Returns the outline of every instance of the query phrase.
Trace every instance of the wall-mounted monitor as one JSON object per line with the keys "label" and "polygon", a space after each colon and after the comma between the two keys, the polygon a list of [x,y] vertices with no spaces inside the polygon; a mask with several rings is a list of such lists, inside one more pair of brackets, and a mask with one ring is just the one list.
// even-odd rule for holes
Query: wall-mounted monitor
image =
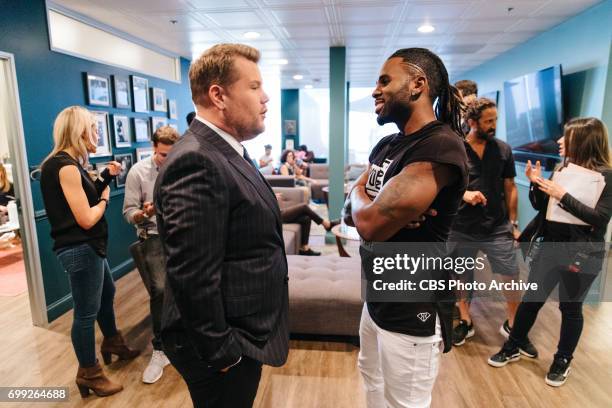
{"label": "wall-mounted monitor", "polygon": [[557,141],[561,136],[563,131],[564,117],[562,102],[561,73],[561,65],[556,65],[551,67],[504,82],[504,99],[506,123],[506,133],[507,141],[513,149],[516,161],[539,160],[550,169],[559,158]]}

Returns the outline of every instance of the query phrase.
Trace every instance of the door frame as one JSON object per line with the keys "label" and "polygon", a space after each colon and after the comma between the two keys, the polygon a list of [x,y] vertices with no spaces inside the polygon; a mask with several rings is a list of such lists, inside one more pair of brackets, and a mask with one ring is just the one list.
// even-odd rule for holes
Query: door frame
{"label": "door frame", "polygon": [[0,115],[4,116],[7,122],[9,151],[11,155],[13,168],[13,179],[19,212],[20,230],[22,241],[30,307],[33,325],[44,327],[48,326],[48,321],[44,287],[36,227],[34,210],[23,126],[17,80],[15,62],[13,54],[0,51],[0,60],[8,63],[7,82],[7,98],[9,102]]}

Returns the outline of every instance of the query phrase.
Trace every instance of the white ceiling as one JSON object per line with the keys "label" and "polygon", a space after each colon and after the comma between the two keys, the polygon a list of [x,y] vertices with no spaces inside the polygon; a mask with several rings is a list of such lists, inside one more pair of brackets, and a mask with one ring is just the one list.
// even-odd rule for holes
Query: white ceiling
{"label": "white ceiling", "polygon": [[[262,51],[262,67],[273,65],[280,59],[287,59],[289,63],[281,67],[283,88],[295,88],[310,84],[327,87],[329,71],[329,46],[345,45],[347,49],[348,78],[353,86],[372,86],[386,57],[399,48],[418,46],[429,48],[441,56],[451,75],[456,76],[502,53],[596,4],[599,0],[311,0],[54,0],[55,3],[190,59],[217,42],[241,42],[251,44]],[[421,35],[416,28],[425,22],[435,26],[435,32]],[[242,35],[248,31],[258,31],[262,36],[256,40],[246,40]],[[292,80],[292,76],[298,73],[305,76],[301,81]]]}

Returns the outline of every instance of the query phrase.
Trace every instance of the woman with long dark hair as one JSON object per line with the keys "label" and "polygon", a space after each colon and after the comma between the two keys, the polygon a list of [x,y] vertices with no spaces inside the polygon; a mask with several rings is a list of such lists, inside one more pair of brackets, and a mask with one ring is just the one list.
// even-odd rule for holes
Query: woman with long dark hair
{"label": "woman with long dark hair", "polygon": [[113,353],[123,360],[135,358],[140,352],[128,348],[116,326],[113,303],[115,288],[106,257],[108,230],[104,214],[109,202],[109,185],[112,179],[121,170],[118,162],[111,162],[99,179],[94,180],[85,170],[89,153],[95,153],[98,142],[97,126],[92,113],[81,107],[73,106],[65,109],[57,116],[53,127],[54,148],[41,166],[41,188],[46,211],[51,227],[51,235],[54,240],[54,250],[59,261],[68,274],[74,306],[74,318],[71,333],[72,342],[79,364],[76,382],[82,397],[88,396],[90,389],[99,396],[113,395],[123,389],[121,385],[110,381],[105,375],[96,358],[95,345],[95,325],[96,319],[104,336],[101,348],[101,353],[106,364],[110,364]]}
{"label": "woman with long dark hair", "polygon": [[[533,207],[540,212],[519,240],[534,242],[538,240],[539,249],[531,262],[529,281],[537,284],[537,289],[526,293],[517,311],[509,338],[498,353],[489,358],[488,363],[495,367],[503,367],[509,362],[518,361],[522,355],[521,349],[527,341],[527,336],[537,317],[539,311],[555,287],[559,285],[559,306],[562,316],[559,340],[554,360],[544,380],[550,386],[562,386],[570,373],[570,363],[579,341],[583,326],[582,304],[593,282],[601,270],[605,251],[605,233],[612,214],[612,170],[607,130],[604,123],[595,118],[577,118],[566,123],[563,137],[559,139],[560,154],[564,159],[563,163],[556,171],[564,171],[570,163],[601,174],[604,178],[605,186],[594,208],[587,205],[575,198],[556,182],[542,178],[540,162],[534,168],[529,161],[526,167],[526,175],[531,182],[529,197]],[[550,198],[556,199],[566,212],[578,219],[581,223],[567,223],[548,220],[546,216]]]}

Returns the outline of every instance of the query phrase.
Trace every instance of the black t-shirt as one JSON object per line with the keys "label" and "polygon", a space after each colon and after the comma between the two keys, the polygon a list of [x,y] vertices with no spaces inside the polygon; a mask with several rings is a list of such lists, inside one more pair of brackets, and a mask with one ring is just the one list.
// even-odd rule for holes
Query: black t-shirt
{"label": "black t-shirt", "polygon": [[[452,184],[444,187],[435,198],[430,207],[436,209],[438,213],[436,217],[427,217],[420,227],[415,229],[402,229],[387,241],[390,242],[446,242],[451,226],[467,184],[468,169],[466,152],[461,137],[448,126],[438,121],[433,121],[411,135],[400,133],[384,137],[373,149],[369,159],[371,166],[370,174],[366,187],[367,194],[373,199],[387,182],[401,171],[407,164],[418,162],[432,162],[451,166],[456,172],[457,176]],[[367,308],[376,325],[386,330],[422,337],[434,335],[437,309],[435,303],[397,302],[367,302]],[[434,317],[423,322],[417,317],[421,313],[428,313]]]}
{"label": "black t-shirt", "polygon": [[100,195],[95,183],[89,175],[78,162],[65,152],[60,152],[43,164],[41,171],[41,189],[46,211],[51,227],[51,237],[55,240],[53,250],[84,243],[88,243],[100,257],[106,257],[107,235],[107,224],[104,216],[88,231],[79,226],[67,202],[60,184],[59,173],[64,166],[73,165],[77,167],[81,175],[82,185],[90,206],[96,205],[99,201]]}
{"label": "black t-shirt", "polygon": [[508,212],[505,200],[504,185],[504,179],[516,177],[516,173],[514,160],[511,148],[508,144],[495,138],[486,142],[482,160],[466,141],[465,146],[469,164],[469,181],[467,191],[480,191],[487,199],[486,207],[480,204],[475,206],[462,201],[458,212],[452,229],[475,236],[488,236],[495,228],[508,222]]}
{"label": "black t-shirt", "polygon": [[0,206],[7,206],[9,201],[13,200],[15,197],[14,187],[12,183],[8,183],[10,184],[9,190],[5,192],[1,190],[0,191]]}

